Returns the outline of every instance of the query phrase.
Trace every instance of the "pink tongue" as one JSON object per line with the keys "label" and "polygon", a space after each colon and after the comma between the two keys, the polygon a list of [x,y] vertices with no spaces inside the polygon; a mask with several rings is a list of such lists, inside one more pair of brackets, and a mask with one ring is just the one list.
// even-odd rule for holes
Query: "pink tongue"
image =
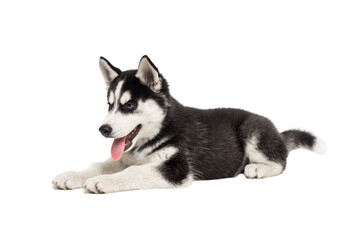
{"label": "pink tongue", "polygon": [[111,152],[111,153],[113,160],[118,161],[121,157],[124,151],[125,147],[125,141],[126,137],[122,137],[124,138],[115,139],[112,145]]}

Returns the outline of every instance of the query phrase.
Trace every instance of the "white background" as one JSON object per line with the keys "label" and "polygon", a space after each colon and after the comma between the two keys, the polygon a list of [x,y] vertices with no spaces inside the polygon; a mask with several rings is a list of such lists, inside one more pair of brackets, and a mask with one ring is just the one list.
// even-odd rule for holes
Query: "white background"
{"label": "white background", "polygon": [[[97,1],[62,1],[58,3],[51,1],[1,1],[0,6],[0,80],[1,196],[0,201],[1,239],[142,239],[323,239],[359,239],[359,173],[360,161],[358,153],[359,125],[360,35],[360,9],[356,1],[312,1],[180,1],[176,3],[168,1]],[[170,190],[145,190],[102,195],[83,194],[82,190],[58,191],[52,189],[51,182],[54,175],[67,170],[80,170],[93,162],[105,160],[110,154],[111,140],[101,137],[98,129],[107,111],[105,86],[98,68],[98,58],[102,55],[123,70],[135,68],[143,54],[148,54],[170,83],[171,93],[183,104],[201,108],[230,107],[242,108],[269,117],[281,131],[291,128],[300,128],[312,131],[328,142],[329,151],[324,157],[301,149],[290,153],[287,170],[281,176],[260,180],[249,180],[242,176],[226,180],[194,182],[190,188]]]}

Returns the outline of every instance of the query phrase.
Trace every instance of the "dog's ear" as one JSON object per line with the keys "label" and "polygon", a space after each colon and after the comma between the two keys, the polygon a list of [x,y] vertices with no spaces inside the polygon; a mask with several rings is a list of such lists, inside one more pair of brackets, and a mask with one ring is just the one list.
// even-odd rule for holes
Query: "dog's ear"
{"label": "dog's ear", "polygon": [[112,65],[108,60],[103,57],[100,57],[99,62],[100,69],[106,84],[106,88],[108,89],[110,85],[110,84],[115,78],[121,74],[121,73],[120,69],[117,68]]}
{"label": "dog's ear", "polygon": [[157,67],[153,64],[149,57],[145,55],[141,58],[136,75],[137,79],[138,77],[142,83],[147,86],[153,91],[157,93],[161,92],[162,84],[162,78],[158,71]]}

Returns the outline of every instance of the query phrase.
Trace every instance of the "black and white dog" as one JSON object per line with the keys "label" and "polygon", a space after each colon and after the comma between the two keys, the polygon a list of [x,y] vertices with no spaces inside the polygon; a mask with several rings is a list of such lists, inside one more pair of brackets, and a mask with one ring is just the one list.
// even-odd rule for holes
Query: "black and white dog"
{"label": "black and white dog", "polygon": [[264,117],[239,109],[220,109],[202,110],[183,106],[170,95],[167,81],[159,72],[157,68],[148,57],[144,55],[141,59],[137,70],[121,71],[104,58],[100,57],[100,68],[106,84],[109,112],[99,130],[105,137],[114,138],[111,150],[111,156],[107,161],[93,164],[86,170],[75,172],[67,172],[57,175],[52,182],[55,189],[69,189],[84,188],[86,192],[95,193],[107,193],[139,189],[184,187],[190,185],[193,180],[201,180],[227,178],[236,176],[243,172],[247,178],[263,178],[278,175],[284,171],[289,151],[299,148],[304,148],[320,154],[326,152],[326,143],[307,132],[296,130],[290,130],[279,133],[271,121]]}

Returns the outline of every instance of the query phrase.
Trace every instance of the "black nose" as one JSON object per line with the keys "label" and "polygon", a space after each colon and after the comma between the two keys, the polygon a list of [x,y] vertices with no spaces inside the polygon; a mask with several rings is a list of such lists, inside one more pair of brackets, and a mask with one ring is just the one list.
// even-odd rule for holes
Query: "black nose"
{"label": "black nose", "polygon": [[107,137],[111,134],[112,130],[112,128],[108,125],[102,125],[99,129],[99,130],[103,136]]}

